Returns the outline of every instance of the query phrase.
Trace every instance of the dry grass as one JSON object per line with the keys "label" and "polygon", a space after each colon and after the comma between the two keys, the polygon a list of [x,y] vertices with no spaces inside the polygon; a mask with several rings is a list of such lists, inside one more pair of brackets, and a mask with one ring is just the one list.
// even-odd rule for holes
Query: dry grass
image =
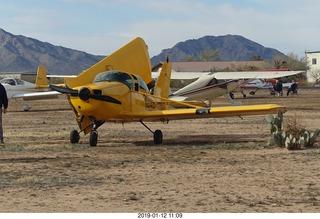
{"label": "dry grass", "polygon": [[304,125],[303,119],[300,117],[295,113],[293,117],[289,118],[286,122],[284,129],[285,132],[292,135],[294,137],[298,139],[305,131],[306,130]]}

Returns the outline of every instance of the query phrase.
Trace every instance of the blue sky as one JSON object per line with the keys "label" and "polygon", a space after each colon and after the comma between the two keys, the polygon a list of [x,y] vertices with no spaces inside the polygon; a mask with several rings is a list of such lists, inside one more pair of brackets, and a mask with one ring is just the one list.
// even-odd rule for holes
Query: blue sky
{"label": "blue sky", "polygon": [[197,39],[206,35],[220,36],[230,34],[241,35],[264,46],[274,48],[286,54],[292,52],[300,56],[304,55],[305,50],[320,50],[319,38],[320,34],[319,22],[320,18],[320,5],[317,0],[292,1],[286,0],[241,0],[237,1],[209,0],[137,0],[133,1],[125,0],[13,0],[0,0],[0,28],[13,34],[26,36],[57,45],[83,51],[97,55],[106,55],[112,52],[137,36],[142,37],[148,45],[150,56],[157,55],[163,49],[170,48],[179,42],[191,39]]}

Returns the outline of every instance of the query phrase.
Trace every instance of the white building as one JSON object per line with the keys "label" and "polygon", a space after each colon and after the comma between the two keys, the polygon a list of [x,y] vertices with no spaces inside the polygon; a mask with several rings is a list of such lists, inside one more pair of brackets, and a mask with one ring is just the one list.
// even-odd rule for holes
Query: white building
{"label": "white building", "polygon": [[306,54],[306,58],[308,65],[309,69],[307,71],[307,76],[308,82],[316,82],[320,83],[320,51],[316,51],[310,52],[312,51],[306,51],[305,54]]}

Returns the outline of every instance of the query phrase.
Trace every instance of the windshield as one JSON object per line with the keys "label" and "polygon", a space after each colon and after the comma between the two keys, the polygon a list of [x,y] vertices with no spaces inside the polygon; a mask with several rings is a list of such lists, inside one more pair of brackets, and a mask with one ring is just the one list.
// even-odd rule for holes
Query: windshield
{"label": "windshield", "polygon": [[[133,89],[137,91],[143,89],[141,90],[146,90],[144,91],[149,92],[149,90],[146,84],[145,83],[139,76],[127,74],[128,73],[117,71],[107,71],[105,72],[99,73],[95,78],[93,82],[94,83],[106,81],[111,82],[118,82],[122,83],[126,85],[131,89]],[[134,84],[135,86],[132,85]]]}
{"label": "windshield", "polygon": [[111,82],[119,82],[125,84],[131,89],[132,89],[132,77],[128,74],[123,72],[115,71],[107,71],[105,72],[99,73],[95,78],[93,82],[94,83],[106,81]]}
{"label": "windshield", "polygon": [[138,76],[136,75],[132,75],[135,80],[135,84],[139,84],[139,88],[143,90],[144,90],[149,93],[149,90],[147,86],[143,80]]}
{"label": "windshield", "polygon": [[4,78],[6,79],[2,79],[0,82],[3,83],[8,84],[14,86],[16,85],[16,83],[14,79],[8,78]]}

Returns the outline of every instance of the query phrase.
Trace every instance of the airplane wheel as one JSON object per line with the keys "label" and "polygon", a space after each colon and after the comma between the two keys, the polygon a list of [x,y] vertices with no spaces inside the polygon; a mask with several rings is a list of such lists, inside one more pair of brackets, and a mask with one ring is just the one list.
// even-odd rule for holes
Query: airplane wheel
{"label": "airplane wheel", "polygon": [[28,105],[25,105],[22,107],[23,111],[27,112],[30,111],[30,110],[32,107]]}
{"label": "airplane wheel", "polygon": [[97,145],[98,136],[98,132],[94,130],[95,131],[91,131],[89,139],[90,146],[94,146],[93,147]]}
{"label": "airplane wheel", "polygon": [[161,144],[163,140],[163,135],[161,130],[156,130],[154,133],[154,143],[157,144]]}
{"label": "airplane wheel", "polygon": [[234,93],[230,92],[229,91],[230,98],[233,99],[234,99]]}
{"label": "airplane wheel", "polygon": [[70,133],[70,142],[73,144],[78,143],[80,139],[80,136],[77,130],[72,130]]}

